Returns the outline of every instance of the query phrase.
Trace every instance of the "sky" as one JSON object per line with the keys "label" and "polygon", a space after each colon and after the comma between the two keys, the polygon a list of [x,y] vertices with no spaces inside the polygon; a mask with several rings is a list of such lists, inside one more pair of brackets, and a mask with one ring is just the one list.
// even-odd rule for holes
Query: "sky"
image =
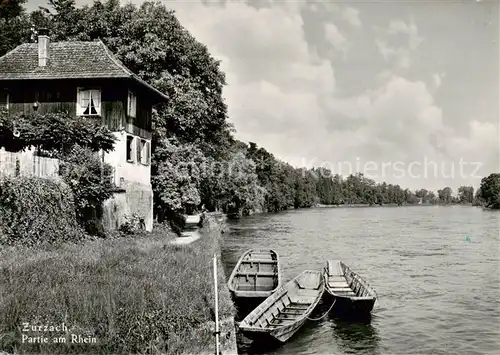
{"label": "sky", "polygon": [[[223,1],[161,1],[174,10],[182,25],[220,61],[228,83],[224,91],[230,119],[237,131],[236,137],[245,142],[255,142],[278,158],[298,167],[324,166],[345,176],[350,173],[361,172],[378,182],[385,181],[412,189],[425,188],[435,190],[449,186],[455,191],[461,185],[479,186],[481,178],[495,172],[500,172],[499,89],[499,20],[500,14],[498,1],[423,1],[305,1],[293,0]],[[31,10],[46,4],[47,0],[28,0],[27,8]],[[91,0],[77,0],[79,6]]]}

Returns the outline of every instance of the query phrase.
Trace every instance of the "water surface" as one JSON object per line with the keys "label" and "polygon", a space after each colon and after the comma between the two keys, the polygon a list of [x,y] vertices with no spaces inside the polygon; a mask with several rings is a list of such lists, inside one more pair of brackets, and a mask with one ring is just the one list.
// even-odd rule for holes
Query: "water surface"
{"label": "water surface", "polygon": [[280,254],[284,282],[288,281],[305,269],[321,269],[327,259],[340,259],[366,279],[375,289],[379,298],[376,303],[370,320],[355,322],[327,317],[320,321],[307,323],[289,342],[279,347],[255,346],[240,337],[239,353],[299,354],[500,354],[500,213],[487,211],[478,208],[457,206],[443,207],[331,208],[309,209],[272,214],[255,215],[230,223],[230,232],[224,236],[223,258],[228,276],[243,251],[252,248],[273,248]]}

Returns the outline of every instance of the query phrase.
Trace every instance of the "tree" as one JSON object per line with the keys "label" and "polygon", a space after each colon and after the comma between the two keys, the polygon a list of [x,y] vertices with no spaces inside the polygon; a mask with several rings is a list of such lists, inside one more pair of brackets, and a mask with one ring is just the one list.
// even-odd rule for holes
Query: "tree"
{"label": "tree", "polygon": [[203,176],[203,168],[205,165],[206,159],[202,152],[193,145],[186,145],[180,144],[176,139],[173,138],[164,140],[159,148],[156,149],[153,163],[157,172],[152,178],[152,182],[154,193],[154,201],[155,212],[160,222],[176,214],[181,214],[195,210],[201,201],[199,193],[200,184]]}
{"label": "tree", "polygon": [[484,206],[485,204],[485,202],[483,198],[482,197],[482,193],[481,188],[478,188],[475,194],[472,205],[475,206]]}
{"label": "tree", "polygon": [[426,202],[434,205],[435,204],[438,202],[435,193],[433,191],[429,191],[427,195]]}
{"label": "tree", "polygon": [[30,18],[25,12],[23,5],[27,0],[14,0],[4,1],[0,0],[0,56],[2,56],[9,51],[13,49],[20,44],[31,41],[31,33]]}
{"label": "tree", "polygon": [[245,153],[241,151],[237,151],[232,153],[228,160],[223,162],[219,162],[213,159],[209,159],[209,163],[204,175],[203,189],[210,192],[207,202],[210,206],[220,208],[225,212],[243,214],[248,214],[249,212],[262,209],[266,190],[259,185],[255,164],[252,160],[245,157]]}
{"label": "tree", "polygon": [[405,189],[405,201],[409,204],[417,204],[420,202],[420,198],[414,193],[408,189]]}
{"label": "tree", "polygon": [[486,177],[481,180],[480,192],[480,196],[485,202],[486,207],[494,209],[500,209],[500,173],[493,173]]}
{"label": "tree", "polygon": [[438,191],[439,202],[445,204],[450,204],[452,201],[452,190],[450,187],[446,187],[443,189]]}
{"label": "tree", "polygon": [[418,198],[425,199],[429,192],[427,191],[429,190],[423,189],[419,189],[421,190],[416,190],[415,194]]}
{"label": "tree", "polygon": [[474,188],[471,186],[460,186],[458,190],[458,198],[460,203],[472,203],[474,199]]}
{"label": "tree", "polygon": [[11,19],[24,13],[24,11],[25,11],[23,6],[26,1],[27,0],[11,0],[7,1],[3,0],[0,3],[0,19]]}

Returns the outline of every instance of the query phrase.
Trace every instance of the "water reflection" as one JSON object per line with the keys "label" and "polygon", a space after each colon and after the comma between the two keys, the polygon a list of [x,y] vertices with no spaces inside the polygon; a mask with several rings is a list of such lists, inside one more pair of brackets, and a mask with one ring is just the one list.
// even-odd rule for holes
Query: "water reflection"
{"label": "water reflection", "polygon": [[346,354],[379,354],[379,346],[380,338],[376,329],[372,325],[372,316],[365,316],[361,318],[348,318],[350,319],[329,316],[328,320],[330,327],[333,331],[333,336],[339,349]]}
{"label": "water reflection", "polygon": [[282,343],[268,339],[260,341],[247,342],[245,337],[240,338],[240,352],[246,354],[294,354],[298,353],[303,354],[318,354],[318,349],[309,345],[311,344],[318,343],[324,334],[320,323],[308,321],[296,332],[288,342]]}

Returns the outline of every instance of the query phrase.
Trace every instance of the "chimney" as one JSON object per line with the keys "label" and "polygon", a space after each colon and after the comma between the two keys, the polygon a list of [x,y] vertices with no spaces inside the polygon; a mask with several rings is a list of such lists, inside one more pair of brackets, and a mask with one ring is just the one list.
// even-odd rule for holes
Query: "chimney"
{"label": "chimney", "polygon": [[40,67],[43,67],[47,65],[49,46],[49,41],[48,30],[45,28],[40,28],[38,31],[38,62]]}

